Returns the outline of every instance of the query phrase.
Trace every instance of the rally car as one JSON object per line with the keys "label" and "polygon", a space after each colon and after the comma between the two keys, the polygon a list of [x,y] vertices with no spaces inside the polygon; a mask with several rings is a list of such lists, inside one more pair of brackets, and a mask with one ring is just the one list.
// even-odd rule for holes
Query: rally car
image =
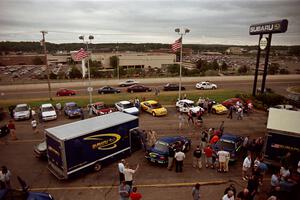
{"label": "rally car", "polygon": [[192,111],[192,114],[195,115],[200,111],[202,112],[205,110],[199,106],[195,106],[194,103],[194,101],[186,99],[181,99],[183,100],[178,100],[176,103],[176,107],[177,111],[185,113],[189,113],[187,112]]}
{"label": "rally car", "polygon": [[160,104],[156,101],[152,100],[148,100],[148,101],[141,102],[141,109],[153,115],[154,116],[162,116],[167,115],[167,110],[166,108],[161,106],[161,104]]}
{"label": "rally car", "polygon": [[65,103],[64,110],[65,115],[70,118],[74,117],[78,117],[81,116],[81,108],[77,106],[78,105],[74,102],[67,102],[69,103]]}
{"label": "rally car", "polygon": [[93,113],[96,115],[102,115],[110,113],[115,111],[115,109],[113,108],[108,107],[107,105],[102,102],[97,102],[92,104],[91,103],[91,108]]}

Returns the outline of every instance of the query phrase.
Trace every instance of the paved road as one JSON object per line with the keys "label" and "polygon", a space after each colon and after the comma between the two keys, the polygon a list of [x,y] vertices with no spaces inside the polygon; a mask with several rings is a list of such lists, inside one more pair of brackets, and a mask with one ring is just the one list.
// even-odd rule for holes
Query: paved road
{"label": "paved road", "polygon": [[[187,77],[183,78],[183,86],[185,86],[187,90],[195,90],[195,83],[199,81],[210,80],[217,84],[219,88],[226,89],[231,89],[238,90],[246,92],[252,92],[253,82],[253,76],[242,76],[238,77],[234,76],[235,77]],[[0,86],[1,99],[12,99],[19,98],[23,99],[30,98],[42,98],[48,97],[48,91],[47,84],[40,83],[42,84],[13,85]],[[269,76],[265,87],[271,88],[276,92],[283,95],[287,95],[289,93],[285,90],[291,86],[300,86],[300,75],[292,75],[288,76]],[[89,86],[87,82],[71,82],[66,83],[52,83],[52,96],[55,96],[57,89],[60,88],[65,87],[76,90],[79,96],[84,95],[88,95],[86,88]],[[144,84],[153,88],[156,87],[160,88],[161,91],[164,84],[170,82],[178,82],[178,78],[159,78],[157,79],[145,79],[137,80],[142,84]],[[95,89],[94,90],[93,95],[97,95],[97,88],[102,86],[107,85],[117,86],[119,80],[105,80],[107,81],[99,80],[92,81],[92,85]],[[126,88],[120,88],[122,92],[126,92]],[[258,89],[260,86],[261,80],[259,78],[258,85]]]}

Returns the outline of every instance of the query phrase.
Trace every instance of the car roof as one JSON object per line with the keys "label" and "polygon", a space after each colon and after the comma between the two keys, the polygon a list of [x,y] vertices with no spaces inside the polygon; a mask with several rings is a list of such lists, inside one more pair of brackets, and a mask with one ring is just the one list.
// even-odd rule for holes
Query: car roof
{"label": "car roof", "polygon": [[130,102],[128,101],[121,101],[118,103],[123,104],[130,104]]}
{"label": "car roof", "polygon": [[159,141],[164,142],[170,144],[182,139],[183,139],[183,136],[166,136],[159,138],[158,142]]}
{"label": "car roof", "polygon": [[234,135],[230,133],[225,133],[221,136],[220,140],[227,140],[231,141],[236,142],[242,137],[235,135]]}
{"label": "car roof", "polygon": [[74,102],[68,102],[64,104],[67,106],[71,106],[78,105]]}
{"label": "car roof", "polygon": [[41,107],[52,107],[54,106],[50,103],[46,103],[48,104],[42,104]]}
{"label": "car roof", "polygon": [[29,106],[27,104],[17,104],[16,107],[22,107]]}
{"label": "car roof", "polygon": [[187,99],[183,99],[178,101],[183,102],[190,104],[192,103],[193,105],[194,101]]}
{"label": "car roof", "polygon": [[153,100],[146,100],[148,101],[144,101],[143,103],[155,104],[159,103],[157,101]]}

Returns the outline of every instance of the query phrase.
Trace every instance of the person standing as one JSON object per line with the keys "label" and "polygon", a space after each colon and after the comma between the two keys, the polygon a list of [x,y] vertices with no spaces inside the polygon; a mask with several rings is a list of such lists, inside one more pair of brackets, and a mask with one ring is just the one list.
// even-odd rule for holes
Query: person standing
{"label": "person standing", "polygon": [[213,102],[211,101],[212,100],[208,101],[208,113],[210,114],[212,111]]}
{"label": "person standing", "polygon": [[124,172],[124,176],[126,184],[130,186],[131,189],[133,182],[133,174],[135,174],[139,167],[139,163],[137,166],[135,170],[129,168],[129,164],[127,162],[125,165]]}
{"label": "person standing", "polygon": [[133,187],[132,189],[132,193],[131,191],[130,196],[131,200],[139,200],[143,197],[142,196],[141,194],[137,192],[137,187]]}
{"label": "person standing", "polygon": [[84,112],[82,108],[80,110],[80,114],[81,120],[84,120],[85,116],[84,118]]}
{"label": "person standing", "polygon": [[205,156],[206,168],[210,167],[213,168],[214,168],[212,160],[213,151],[210,145],[207,145],[204,150]]}
{"label": "person standing", "polygon": [[234,185],[235,184],[230,184],[229,187],[226,188],[224,192],[224,195],[228,193],[228,192],[230,189],[233,193],[234,199],[236,195],[236,189]]}
{"label": "person standing", "polygon": [[259,182],[258,178],[253,175],[249,176],[249,178],[247,188],[249,190],[250,196],[250,200],[253,200],[257,192],[258,192]]}
{"label": "person standing", "polygon": [[0,177],[0,186],[3,187],[4,185],[4,188],[9,189],[11,189],[10,178],[11,178],[11,174],[10,170],[8,170],[6,166],[2,166],[1,168]]}
{"label": "person standing", "polygon": [[182,130],[184,122],[184,120],[185,120],[182,112],[180,112],[179,115],[178,119],[179,121],[179,130]]}
{"label": "person standing", "polygon": [[120,200],[129,200],[130,191],[130,187],[131,186],[127,185],[125,181],[122,181],[119,187],[119,190]]}
{"label": "person standing", "polygon": [[183,161],[185,157],[185,155],[181,150],[180,148],[175,154],[174,159],[175,157],[176,168],[176,172],[182,172],[183,170],[182,171]]}
{"label": "person standing", "polygon": [[174,150],[175,145],[173,144],[169,146],[169,150],[168,161],[168,166],[167,168],[169,171],[172,170],[174,160],[175,152],[175,148]]}
{"label": "person standing", "polygon": [[16,136],[16,128],[14,123],[13,120],[10,119],[7,126],[10,131],[11,136],[12,140],[17,140],[18,138]]}
{"label": "person standing", "polygon": [[200,200],[200,184],[198,183],[196,183],[192,190],[192,194],[193,200]]}
{"label": "person standing", "polygon": [[234,200],[234,195],[232,190],[230,190],[226,193],[228,194],[225,194],[222,198],[222,200]]}
{"label": "person standing", "polygon": [[252,163],[251,156],[249,153],[248,156],[244,159],[242,169],[242,178],[243,180],[247,180],[248,178],[248,176],[251,166]]}
{"label": "person standing", "polygon": [[246,188],[244,188],[243,191],[239,192],[237,196],[236,200],[250,200],[251,197],[250,196],[249,190]]}
{"label": "person standing", "polygon": [[238,107],[237,112],[237,120],[242,120],[243,118],[243,111],[242,107]]}
{"label": "person standing", "polygon": [[232,119],[233,117],[233,113],[234,107],[232,104],[229,108],[229,113],[227,117],[228,118]]}
{"label": "person standing", "polygon": [[188,116],[188,122],[189,124],[191,120],[192,124],[194,124],[194,120],[192,110],[189,110],[187,114]]}
{"label": "person standing", "polygon": [[37,133],[37,129],[36,131],[37,125],[37,121],[33,118],[32,117],[31,125],[34,133]]}
{"label": "person standing", "polygon": [[120,183],[125,180],[124,173],[125,165],[125,161],[123,158],[118,164],[119,178]]}
{"label": "person standing", "polygon": [[201,159],[202,153],[202,149],[201,151],[199,144],[195,150],[194,149],[193,156],[193,166],[194,168],[198,168],[201,169],[202,167],[202,163]]}
{"label": "person standing", "polygon": [[137,109],[140,109],[140,102],[138,98],[136,97],[134,100],[134,104]]}
{"label": "person standing", "polygon": [[219,163],[219,167],[218,171],[221,172],[226,172],[226,157],[228,157],[229,152],[223,150],[225,149],[221,148],[221,150],[217,152]]}
{"label": "person standing", "polygon": [[209,138],[208,139],[208,135],[207,131],[204,130],[201,134],[201,147],[203,150],[206,146]]}

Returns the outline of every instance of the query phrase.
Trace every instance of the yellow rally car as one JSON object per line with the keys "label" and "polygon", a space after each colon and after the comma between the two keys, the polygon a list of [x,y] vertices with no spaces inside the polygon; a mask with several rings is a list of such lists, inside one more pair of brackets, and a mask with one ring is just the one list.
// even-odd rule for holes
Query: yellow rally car
{"label": "yellow rally car", "polygon": [[217,104],[219,103],[215,104],[212,106],[212,113],[215,114],[226,114],[228,110],[226,107],[221,104]]}
{"label": "yellow rally car", "polygon": [[148,101],[141,102],[141,109],[153,115],[154,116],[160,116],[167,115],[167,109],[161,106],[161,104],[160,104],[156,101],[152,100],[148,100]]}

